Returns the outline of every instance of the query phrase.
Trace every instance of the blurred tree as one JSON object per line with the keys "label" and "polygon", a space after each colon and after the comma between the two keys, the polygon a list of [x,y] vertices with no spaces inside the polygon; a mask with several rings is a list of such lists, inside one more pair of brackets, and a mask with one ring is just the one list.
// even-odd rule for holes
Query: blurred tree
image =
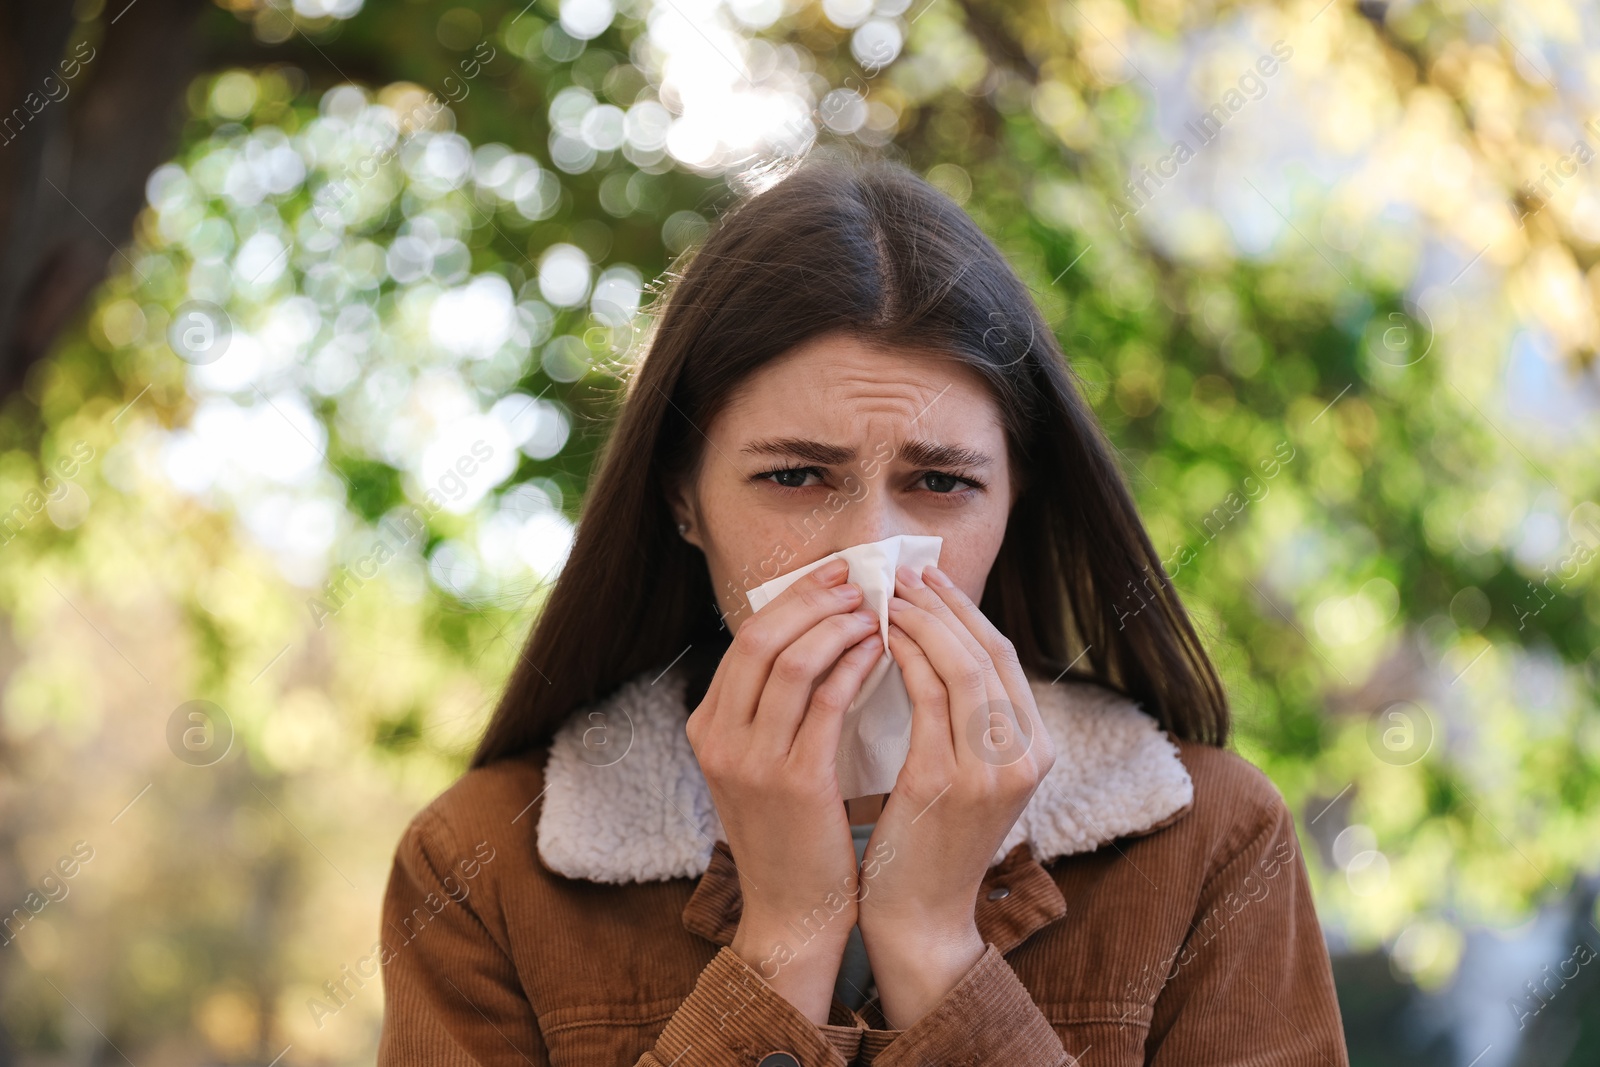
{"label": "blurred tree", "polygon": [[107,14],[100,0],[75,4],[14,4],[0,10],[0,100],[6,103],[0,129],[0,347],[0,399],[19,388],[29,368],[46,353],[108,270],[126,268],[115,247],[129,238],[133,219],[142,204],[145,177],[176,148],[182,92],[202,64],[193,29],[198,15],[209,7],[199,0],[141,0],[137,15],[124,18],[133,4]]}
{"label": "blurred tree", "polygon": [[[1237,703],[1239,749],[1266,769],[1296,808],[1334,947],[1384,950],[1400,978],[1437,989],[1451,979],[1470,926],[1508,927],[1567,891],[1600,848],[1596,456],[1593,298],[1600,203],[1581,101],[1593,14],[1566,7],[1113,4],[1107,0],[955,0],[487,3],[232,0],[198,15],[195,45],[160,44],[160,76],[124,94],[96,79],[76,104],[38,117],[137,140],[91,140],[57,183],[85,217],[75,223],[36,190],[71,132],[25,127],[0,163],[17,242],[0,293],[13,373],[56,340],[0,420],[0,503],[13,500],[0,599],[13,624],[0,739],[20,777],[1,794],[0,890],[15,900],[78,824],[107,827],[95,915],[40,919],[28,959],[66,990],[94,989],[109,1040],[144,1050],[192,1031],[215,1055],[352,1060],[370,1054],[380,997],[367,991],[329,1022],[306,1011],[324,981],[365,950],[393,830],[455,774],[573,533],[591,463],[646,338],[658,285],[730,196],[820,140],[853,140],[903,158],[964,205],[1018,265],[1116,444],[1169,572],[1199,621]],[[74,25],[37,13],[28,41],[101,48],[84,72],[101,78],[117,32],[170,33],[193,9],[142,0],[121,14],[80,3]],[[0,1020],[30,1048],[98,1046],[48,986],[7,981]],[[224,707],[238,744],[216,768],[173,767],[164,732],[177,706],[200,696]],[[149,782],[142,810],[186,831],[163,835],[132,814],[99,824]],[[182,137],[158,152],[164,99],[181,99]],[[22,801],[64,781],[87,783],[47,811]],[[77,300],[110,257],[111,273],[75,320]]]}

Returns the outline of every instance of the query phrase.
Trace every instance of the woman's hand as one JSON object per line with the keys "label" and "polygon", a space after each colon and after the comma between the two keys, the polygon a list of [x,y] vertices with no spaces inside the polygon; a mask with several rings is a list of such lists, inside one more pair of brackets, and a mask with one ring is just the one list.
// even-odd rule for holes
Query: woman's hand
{"label": "woman's hand", "polygon": [[890,600],[890,649],[903,675],[913,706],[910,751],[868,844],[867,857],[875,862],[862,883],[859,921],[884,1015],[892,1028],[905,1029],[932,1008],[982,956],[986,946],[975,925],[976,894],[996,852],[1056,758],[1012,644],[937,567],[926,568],[927,583],[904,565],[897,572],[896,596]]}
{"label": "woman's hand", "polygon": [[843,716],[882,651],[876,614],[863,608],[860,587],[843,582],[849,566],[839,559],[797,580],[764,609],[742,622],[702,701],[687,721],[686,732],[705,776],[737,866],[743,898],[741,923],[730,947],[813,1022],[826,1023],[847,937],[857,918],[856,857],[835,768]]}

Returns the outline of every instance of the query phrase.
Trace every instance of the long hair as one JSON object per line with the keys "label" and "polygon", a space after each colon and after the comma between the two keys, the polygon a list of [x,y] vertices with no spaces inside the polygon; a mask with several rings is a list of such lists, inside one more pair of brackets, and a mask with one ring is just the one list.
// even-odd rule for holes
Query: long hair
{"label": "long hair", "polygon": [[998,402],[1021,487],[979,605],[1033,671],[1054,678],[1071,671],[1129,695],[1173,737],[1221,745],[1229,733],[1227,695],[1145,530],[1104,435],[1047,324],[1000,250],[953,201],[902,164],[874,157],[814,153],[775,182],[741,199],[722,217],[661,294],[646,352],[635,369],[589,490],[569,557],[548,596],[472,761],[475,768],[545,744],[573,709],[608,695],[634,676],[682,660],[690,708],[698,704],[731,637],[719,614],[704,555],[678,535],[665,488],[695,469],[705,440],[700,434],[749,374],[808,338],[839,331],[876,347],[932,349],[960,360],[981,375]]}

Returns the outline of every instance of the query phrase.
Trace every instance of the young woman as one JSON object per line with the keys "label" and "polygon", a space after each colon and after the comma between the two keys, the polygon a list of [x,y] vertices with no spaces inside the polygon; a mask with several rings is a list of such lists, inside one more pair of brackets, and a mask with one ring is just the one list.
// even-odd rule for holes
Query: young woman
{"label": "young woman", "polygon": [[[399,845],[383,911],[384,1064],[761,1065],[1346,1064],[1331,975],[1290,813],[1263,774],[1224,748],[1230,722],[1224,694],[1050,330],[998,250],[953,202],[897,163],[816,155],[726,214],[669,291],[587,499],[572,552],[540,615],[468,774],[417,817]],[[942,536],[938,567],[897,572],[887,642],[913,706],[909,753],[888,795],[843,800],[835,766],[845,712],[880,655],[879,620],[840,567],[817,567],[756,613],[745,591],[840,550],[899,534]]]}

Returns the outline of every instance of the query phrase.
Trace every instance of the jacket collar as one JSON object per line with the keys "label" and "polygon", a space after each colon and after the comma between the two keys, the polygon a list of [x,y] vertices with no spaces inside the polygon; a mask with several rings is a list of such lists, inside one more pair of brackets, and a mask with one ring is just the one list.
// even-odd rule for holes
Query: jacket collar
{"label": "jacket collar", "polygon": [[[730,943],[740,914],[738,880],[724,832],[685,730],[684,674],[671,669],[658,676],[641,673],[608,697],[575,710],[553,738],[545,766],[545,788],[536,832],[538,854],[549,869],[564,876],[606,883],[644,882],[689,877],[701,879],[682,916],[686,928],[718,944]],[[1191,808],[1194,788],[1175,745],[1135,703],[1104,687],[1081,681],[1054,682],[1028,674],[1044,727],[1055,744],[1056,762],[997,851],[978,898],[979,931],[1004,952],[1065,912],[1065,902],[1043,864],[1062,856],[1088,852],[1117,839],[1151,832],[1177,820]],[[988,900],[989,889],[1009,889],[997,903]]]}

